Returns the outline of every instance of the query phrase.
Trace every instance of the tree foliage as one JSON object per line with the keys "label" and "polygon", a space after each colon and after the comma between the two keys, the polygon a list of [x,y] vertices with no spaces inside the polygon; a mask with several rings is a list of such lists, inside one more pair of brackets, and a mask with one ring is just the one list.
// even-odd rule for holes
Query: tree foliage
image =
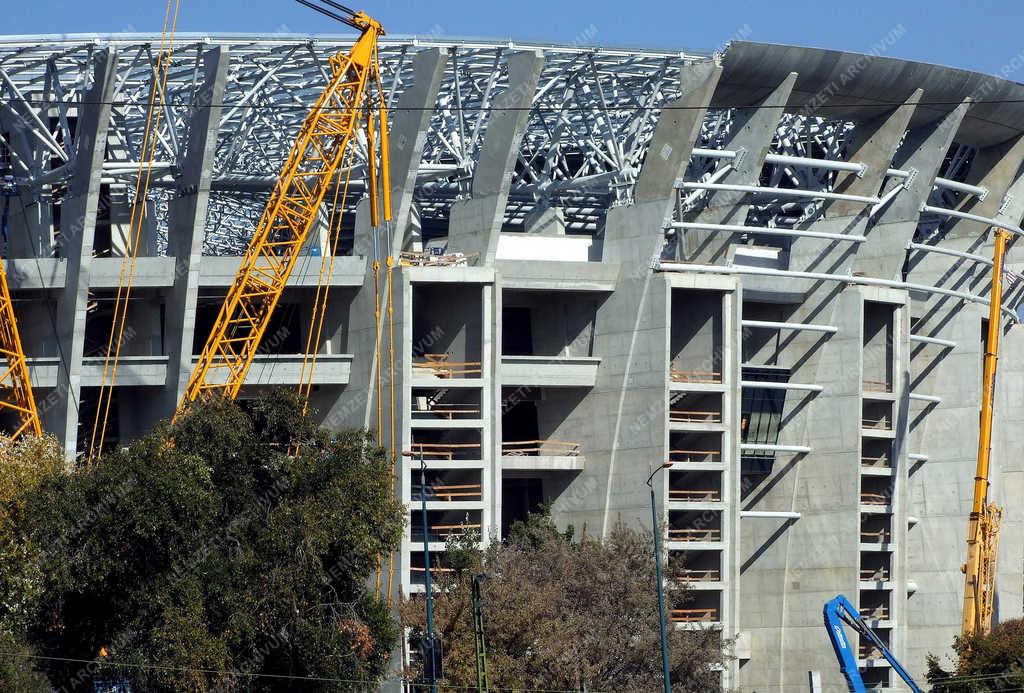
{"label": "tree foliage", "polygon": [[[445,566],[454,572],[438,574],[435,584],[435,627],[443,640],[445,685],[456,687],[476,685],[471,590],[474,575],[490,574],[481,587],[491,686],[503,689],[607,690],[645,692],[660,689],[662,672],[655,571],[650,536],[618,525],[603,539],[585,537],[574,543],[571,531],[560,534],[547,516],[533,515],[528,523],[517,523],[504,543],[492,542],[485,550],[476,549],[475,538],[448,543]],[[670,627],[671,671],[674,691],[719,691],[718,665],[724,662],[722,635],[716,630],[677,630]],[[405,601],[400,608],[403,624],[412,628],[414,641],[425,633],[424,601],[419,597]],[[669,604],[679,604],[687,598],[686,588],[677,585],[667,588]]]}
{"label": "tree foliage", "polygon": [[[36,559],[42,583],[30,624],[24,629],[28,644],[40,655],[102,661],[102,665],[52,664],[45,668],[52,684],[74,690],[93,677],[130,681],[134,691],[349,690],[370,685],[382,676],[399,635],[383,603],[366,591],[378,557],[398,545],[404,519],[402,508],[391,496],[390,467],[382,451],[360,432],[332,435],[310,422],[293,394],[277,391],[245,407],[219,399],[198,403],[172,425],[166,424],[124,449],[106,454],[101,463],[68,474],[50,473],[24,499],[16,533],[28,544],[45,548]],[[344,680],[295,682],[279,675]]]}
{"label": "tree foliage", "polygon": [[1024,690],[1024,619],[1014,619],[995,626],[989,634],[966,639],[956,638],[953,647],[956,659],[947,670],[941,660],[933,655],[928,657],[928,680],[934,693],[977,693],[991,691],[1015,691]]}

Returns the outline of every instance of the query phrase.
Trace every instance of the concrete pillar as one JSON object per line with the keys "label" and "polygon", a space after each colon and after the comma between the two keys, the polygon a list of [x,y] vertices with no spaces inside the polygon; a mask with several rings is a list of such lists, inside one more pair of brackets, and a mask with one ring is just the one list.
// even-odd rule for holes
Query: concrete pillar
{"label": "concrete pillar", "polygon": [[676,196],[676,181],[684,175],[708,107],[722,73],[722,68],[717,66],[709,69],[701,65],[684,66],[683,83],[691,88],[663,109],[639,174],[634,195],[635,204],[628,207],[614,207],[609,210],[604,232],[603,261],[621,263],[628,273],[645,272],[654,257],[660,256],[664,241],[663,225],[670,219]]}
{"label": "concrete pillar", "polygon": [[[383,268],[388,254],[397,257],[404,245],[404,234],[412,214],[414,184],[433,111],[447,62],[447,55],[439,50],[432,49],[417,53],[413,59],[413,82],[403,93],[397,105],[394,124],[390,131],[390,144],[394,235],[389,238],[370,227],[368,200],[364,199],[357,206],[355,226],[354,254],[369,257],[366,276],[352,303],[350,311],[349,351],[356,355],[345,392],[325,414],[325,419],[331,427],[355,427],[375,429],[376,393],[377,364],[373,357],[378,338],[386,350],[385,335],[381,333],[385,323],[375,320],[375,291],[372,264],[376,252]],[[396,267],[393,278],[394,304],[403,303],[397,292],[403,281],[401,267]],[[395,340],[408,340],[407,326],[399,320]],[[382,303],[386,305],[386,287],[378,287]],[[381,277],[386,276],[386,268],[381,271]],[[396,353],[402,353],[396,343]]]}
{"label": "concrete pillar", "polygon": [[217,46],[204,54],[204,80],[194,95],[195,104],[190,115],[189,138],[174,196],[169,202],[168,219],[168,255],[175,258],[174,280],[166,303],[165,316],[166,347],[168,358],[167,385],[163,390],[160,406],[164,417],[172,414],[183,396],[193,367],[192,360],[196,310],[205,226],[221,111],[230,57],[227,48]]}
{"label": "concrete pillar", "polygon": [[883,190],[883,194],[902,183],[904,188],[877,216],[867,241],[859,251],[853,270],[888,279],[899,279],[903,263],[903,251],[913,238],[919,221],[921,205],[927,201],[940,167],[963,119],[973,102],[966,98],[962,103],[938,120],[911,129],[893,160],[893,167],[912,172],[913,176],[908,182],[892,179]]}
{"label": "concrete pillar", "polygon": [[[733,185],[757,185],[767,155],[797,78],[797,73],[791,73],[764,98],[752,107],[737,109],[734,116],[733,135],[724,145],[724,149],[740,152],[740,156],[731,162],[733,169],[718,182]],[[749,193],[718,191],[708,193],[707,202],[694,216],[687,215],[687,221],[721,224],[745,224],[749,206]],[[711,262],[722,261],[734,235],[714,232],[687,231],[680,251],[683,256],[696,262]]]}
{"label": "concrete pillar", "polygon": [[93,173],[101,169],[104,159],[107,134],[110,123],[111,105],[116,78],[116,54],[110,49],[97,52],[92,58],[93,84],[84,94],[83,100],[94,105],[82,112],[77,126],[76,149],[76,166],[63,207],[61,235],[61,246],[67,258],[66,285],[58,301],[57,312],[57,335],[61,359],[56,390],[64,399],[48,410],[44,417],[44,428],[53,432],[63,442],[67,461],[73,461],[76,455],[78,412],[81,390],[82,365],[93,242],[101,180]]}
{"label": "concrete pillar", "polygon": [[493,264],[501,230],[513,172],[529,117],[530,108],[543,65],[543,57],[539,52],[517,51],[509,54],[508,61],[509,80],[507,89],[495,96],[472,182],[471,199],[456,201],[451,208],[449,235],[449,250],[474,255],[470,262],[482,265]]}

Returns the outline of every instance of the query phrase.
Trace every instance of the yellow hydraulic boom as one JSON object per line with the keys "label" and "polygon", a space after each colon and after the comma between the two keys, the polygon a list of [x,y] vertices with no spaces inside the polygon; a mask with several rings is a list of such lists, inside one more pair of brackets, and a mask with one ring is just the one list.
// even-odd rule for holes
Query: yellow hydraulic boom
{"label": "yellow hydraulic boom", "polygon": [[377,41],[385,33],[380,23],[365,14],[328,0],[324,8],[308,0],[298,1],[362,32],[348,53],[339,53],[330,59],[332,73],[329,83],[306,118],[273,191],[182,399],[178,412],[205,392],[236,398],[271,317],[326,195],[345,163],[351,163],[354,136],[360,126],[364,129],[367,146],[367,181],[372,226],[391,219],[387,115],[380,78]]}
{"label": "yellow hydraulic boom", "polygon": [[988,327],[984,360],[979,439],[973,503],[969,521],[967,541],[968,548],[967,561],[964,566],[965,580],[962,631],[964,637],[987,634],[991,630],[994,602],[994,587],[999,529],[1002,517],[1002,509],[988,501],[989,474],[995,381],[1000,331],[1000,319],[1002,299],[1002,273],[1009,232],[1001,228],[996,230],[994,239],[995,245]]}
{"label": "yellow hydraulic boom", "polygon": [[16,439],[25,433],[41,436],[41,426],[31,387],[25,356],[21,344],[5,272],[0,265],[0,352],[6,362],[0,380],[0,410],[12,412],[17,416],[17,424],[10,437]]}
{"label": "yellow hydraulic boom", "polygon": [[[16,439],[25,434],[41,435],[42,431],[29,377],[26,360],[17,326],[13,305],[2,261],[0,261],[0,355],[4,360],[3,370],[0,376],[0,411],[11,413],[16,417],[16,425],[9,437]],[[7,224],[9,201],[14,189],[13,184],[5,180],[3,184],[4,206],[2,224],[3,237],[7,238],[8,233]]]}

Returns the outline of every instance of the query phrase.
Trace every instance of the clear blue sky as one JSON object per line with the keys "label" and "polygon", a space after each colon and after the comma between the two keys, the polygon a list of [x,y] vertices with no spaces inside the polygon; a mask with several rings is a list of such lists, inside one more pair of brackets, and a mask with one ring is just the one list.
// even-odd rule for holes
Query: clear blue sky
{"label": "clear blue sky", "polygon": [[[736,33],[749,31],[748,40],[814,46],[868,52],[894,31],[904,35],[883,51],[888,55],[996,73],[1016,57],[1018,65],[1024,55],[1024,3],[1019,0],[759,0],[505,0],[348,0],[345,4],[361,8],[380,19],[390,33],[516,39],[703,50],[715,49]],[[164,0],[4,0],[0,34],[158,31],[163,18]],[[182,0],[181,31],[272,33],[278,31],[325,33],[338,31],[328,20],[291,0]],[[1021,71],[1009,76],[1024,83]]]}

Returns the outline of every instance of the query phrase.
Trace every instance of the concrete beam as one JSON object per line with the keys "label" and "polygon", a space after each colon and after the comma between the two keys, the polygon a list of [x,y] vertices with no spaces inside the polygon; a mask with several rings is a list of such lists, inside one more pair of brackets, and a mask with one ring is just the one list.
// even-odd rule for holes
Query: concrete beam
{"label": "concrete beam", "polygon": [[77,125],[75,172],[69,183],[68,195],[63,205],[61,236],[62,253],[67,257],[66,285],[57,302],[57,338],[61,361],[57,384],[58,393],[64,398],[56,398],[56,404],[43,413],[45,429],[53,432],[64,445],[66,458],[70,461],[75,459],[78,427],[78,412],[82,381],[82,366],[90,280],[90,271],[101,179],[94,172],[100,170],[104,159],[108,129],[110,125],[111,105],[116,79],[116,53],[110,48],[93,54],[93,85],[84,93],[83,102],[95,104],[82,113]]}
{"label": "concrete beam", "polygon": [[689,87],[684,96],[670,104],[675,109],[663,109],[638,178],[634,206],[610,208],[606,221],[602,256],[605,261],[624,263],[630,267],[630,273],[645,270],[653,256],[660,255],[664,240],[662,227],[671,214],[676,194],[675,183],[684,173],[711,99],[723,71],[716,65],[709,70],[705,65],[684,67],[683,84]]}
{"label": "concrete beam", "polygon": [[173,284],[165,306],[168,361],[168,378],[160,406],[162,416],[169,416],[182,398],[193,368],[192,356],[205,226],[221,111],[230,60],[227,48],[218,46],[203,55],[205,79],[195,94],[196,105],[191,112],[188,140],[174,198],[170,200],[168,214],[168,254],[176,259]]}
{"label": "concrete beam", "polygon": [[458,201],[452,205],[449,232],[449,250],[476,256],[471,262],[483,265],[493,264],[501,230],[515,163],[519,154],[520,144],[528,122],[530,109],[544,61],[541,53],[532,51],[518,51],[508,55],[509,87],[494,98],[492,109],[473,178],[471,199]]}

